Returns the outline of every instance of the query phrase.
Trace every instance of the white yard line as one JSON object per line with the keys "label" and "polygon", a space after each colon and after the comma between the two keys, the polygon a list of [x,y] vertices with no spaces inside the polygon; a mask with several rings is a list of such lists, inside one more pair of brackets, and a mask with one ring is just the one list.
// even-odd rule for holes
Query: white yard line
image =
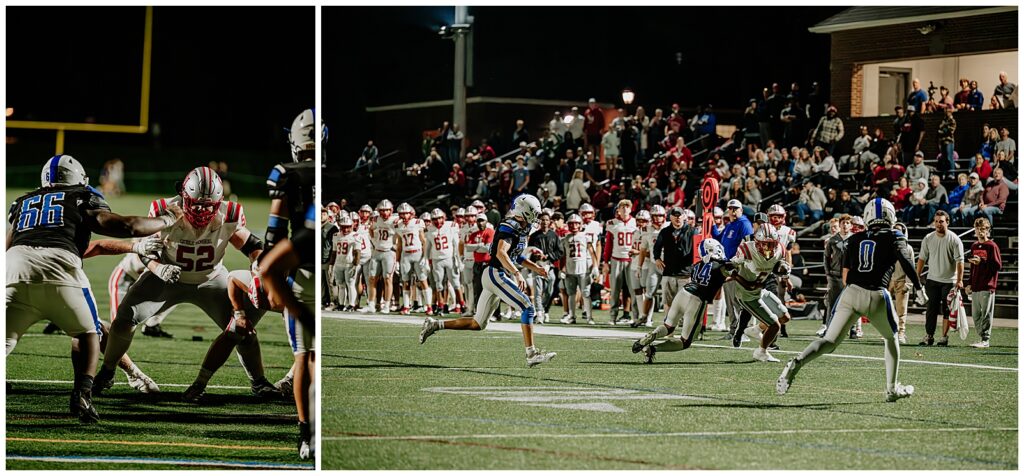
{"label": "white yard line", "polygon": [[236,462],[228,461],[224,462],[209,460],[170,459],[109,457],[99,456],[93,457],[71,456],[32,456],[15,455],[5,457],[9,461],[31,461],[78,464],[86,463],[153,465],[167,465],[238,468],[257,469],[291,470],[300,469],[310,470],[314,469],[313,465],[285,464],[250,462]]}
{"label": "white yard line", "polygon": [[[599,338],[626,339],[634,340],[641,336],[641,333],[622,330],[570,327],[547,327],[543,325],[534,325],[534,334],[570,337]],[[418,317],[344,314],[333,312],[322,312],[323,317],[332,319],[369,322],[376,322],[390,324],[421,325],[423,321]],[[993,366],[973,364],[905,359],[901,359],[900,363],[910,363],[954,367],[1017,372],[1019,368]],[[488,324],[487,330],[503,332],[521,332],[519,323],[492,322]],[[827,357],[880,361],[884,361],[884,357],[877,357],[842,354],[826,354]],[[694,343],[692,347],[700,347],[713,348],[750,352],[751,348],[735,348],[731,346]],[[773,354],[800,354],[796,351],[780,351],[772,351]]]}
{"label": "white yard line", "polygon": [[1002,432],[1017,432],[1019,428],[1005,427],[987,428],[976,427],[972,428],[858,428],[812,429],[732,431],[643,433],[600,433],[578,434],[552,434],[538,433],[516,434],[477,434],[455,435],[426,435],[386,436],[364,435],[340,436],[321,436],[323,441],[381,440],[387,441],[396,440],[431,440],[541,438],[558,438],[562,439],[591,438],[682,437],[757,435],[831,434],[866,433],[895,433],[993,431]]}
{"label": "white yard line", "polygon": [[[12,383],[47,384],[61,384],[59,385],[73,384],[73,381],[59,380],[42,380],[20,379],[8,379],[7,382]],[[251,388],[247,386],[208,385],[206,388],[213,389],[239,389],[250,390]],[[188,387],[192,384],[159,383],[158,384],[160,387]],[[127,383],[121,382],[115,382],[115,385],[127,385]]]}

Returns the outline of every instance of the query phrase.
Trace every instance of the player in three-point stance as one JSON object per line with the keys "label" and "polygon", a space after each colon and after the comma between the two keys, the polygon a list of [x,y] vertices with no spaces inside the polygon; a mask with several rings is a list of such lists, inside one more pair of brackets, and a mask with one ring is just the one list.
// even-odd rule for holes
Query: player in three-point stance
{"label": "player in three-point stance", "polygon": [[[652,363],[654,355],[658,352],[672,352],[684,350],[691,346],[695,333],[703,319],[706,306],[713,302],[716,295],[728,278],[733,264],[725,260],[725,248],[716,240],[707,237],[697,246],[701,261],[693,265],[691,272],[691,280],[676,295],[663,323],[632,344],[632,353],[644,352],[645,363]],[[682,318],[680,341],[669,340],[653,346],[654,340],[671,335],[680,323]]]}
{"label": "player in three-point stance", "polygon": [[814,341],[798,356],[788,362],[776,384],[776,392],[781,395],[786,393],[791,386],[799,370],[805,365],[821,355],[833,352],[845,337],[851,319],[858,319],[862,315],[866,315],[885,340],[886,400],[890,402],[911,396],[914,392],[914,386],[900,384],[897,379],[900,356],[895,308],[887,288],[894,266],[898,262],[918,292],[922,287],[913,263],[905,235],[892,228],[896,221],[895,209],[889,201],[876,197],[865,207],[864,218],[869,229],[852,235],[848,240],[848,250],[844,257],[843,276],[845,287],[833,307],[833,316],[824,337]]}
{"label": "player in three-point stance", "polygon": [[507,218],[498,225],[490,250],[490,261],[483,271],[482,292],[478,299],[475,317],[443,321],[429,317],[425,319],[419,338],[421,344],[434,333],[444,329],[467,330],[482,330],[487,327],[489,317],[495,310],[500,300],[521,313],[521,325],[526,351],[527,365],[531,367],[551,360],[557,354],[542,351],[533,345],[533,323],[536,312],[529,297],[522,291],[527,287],[517,267],[518,264],[543,277],[547,276],[547,271],[523,256],[531,225],[537,221],[541,208],[537,198],[526,193],[517,197],[513,202]]}

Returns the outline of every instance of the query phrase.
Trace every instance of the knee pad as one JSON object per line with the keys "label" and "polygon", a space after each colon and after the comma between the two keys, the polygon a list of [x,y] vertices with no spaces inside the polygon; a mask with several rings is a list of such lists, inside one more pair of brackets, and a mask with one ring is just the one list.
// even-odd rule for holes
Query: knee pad
{"label": "knee pad", "polygon": [[521,323],[529,325],[532,324],[535,316],[535,311],[532,306],[526,308],[522,311],[521,318]]}

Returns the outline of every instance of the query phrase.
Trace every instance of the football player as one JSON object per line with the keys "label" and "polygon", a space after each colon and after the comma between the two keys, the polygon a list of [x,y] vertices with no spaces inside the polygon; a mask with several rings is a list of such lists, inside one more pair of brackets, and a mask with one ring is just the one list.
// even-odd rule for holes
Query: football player
{"label": "football player", "polygon": [[[666,315],[665,321],[651,332],[632,344],[632,353],[644,352],[645,363],[652,363],[656,352],[671,352],[684,350],[690,347],[700,323],[702,323],[707,305],[712,302],[731,272],[732,263],[726,261],[724,248],[718,241],[711,238],[705,238],[698,246],[700,261],[691,268],[691,280],[677,294],[672,300],[672,304]],[[682,318],[680,341],[669,340],[656,345],[650,345],[657,339],[671,335],[679,324]]]}
{"label": "football player", "polygon": [[589,283],[591,274],[589,263],[597,262],[596,250],[593,243],[588,235],[582,231],[582,218],[577,214],[571,214],[567,221],[568,234],[560,240],[563,252],[562,272],[568,299],[563,300],[563,308],[565,308],[565,315],[560,322],[568,324],[576,324],[574,298],[578,290],[583,295],[584,317],[589,324],[594,324],[593,317]]}
{"label": "football player", "polygon": [[[366,294],[369,287],[368,264],[371,258],[373,248],[369,233],[368,220],[365,226],[361,221],[361,217],[364,212],[361,208],[360,212],[353,212],[349,215],[353,222],[355,233],[360,245],[359,250],[359,261],[357,269],[357,294],[353,310],[359,310],[360,304],[360,299]],[[369,209],[368,205],[363,207]]]}
{"label": "football player", "polygon": [[398,256],[400,267],[400,278],[403,286],[401,314],[406,315],[410,314],[410,288],[415,286],[426,295],[425,303],[432,303],[432,293],[427,284],[427,271],[422,262],[424,257],[423,246],[426,241],[423,221],[415,217],[413,208],[408,203],[401,203],[397,210],[399,218],[395,226],[395,233],[398,245]]}
{"label": "football player", "polygon": [[791,386],[797,374],[802,367],[821,355],[833,352],[845,336],[851,320],[865,314],[885,340],[886,399],[889,403],[914,394],[914,386],[901,384],[898,380],[900,349],[897,337],[898,327],[892,299],[887,289],[894,267],[898,263],[912,283],[917,293],[921,292],[922,287],[912,259],[907,240],[901,232],[893,229],[896,219],[895,209],[889,201],[881,198],[875,198],[865,207],[864,219],[868,228],[851,236],[848,241],[848,252],[844,254],[843,281],[846,286],[834,306],[834,313],[825,336],[814,341],[798,356],[788,362],[776,384],[776,390],[779,395],[785,394]]}
{"label": "football player", "polygon": [[530,228],[541,212],[539,200],[530,194],[522,194],[514,199],[507,218],[500,223],[490,249],[491,258],[484,270],[483,289],[478,301],[475,317],[443,321],[429,317],[425,319],[419,338],[420,344],[437,331],[446,329],[463,330],[482,330],[486,328],[489,316],[493,313],[499,301],[503,301],[521,313],[521,324],[526,352],[527,365],[531,367],[551,360],[557,354],[543,351],[533,345],[533,323],[536,312],[529,298],[523,291],[527,287],[516,266],[523,266],[544,277],[547,271],[523,256]]}
{"label": "football player", "polygon": [[75,380],[70,402],[70,412],[84,423],[96,422],[99,418],[91,400],[100,348],[100,339],[103,332],[88,278],[82,268],[82,260],[93,232],[116,237],[138,237],[152,235],[178,223],[182,213],[180,208],[172,205],[150,218],[118,215],[112,212],[100,192],[88,185],[88,178],[82,165],[68,154],[50,157],[42,169],[40,188],[16,199],[9,210],[6,261],[7,283],[6,306],[6,356],[11,353],[28,328],[39,320],[48,319],[59,326],[67,335],[78,339],[79,359],[73,359]]}
{"label": "football player", "polygon": [[439,208],[435,208],[431,214],[432,226],[426,234],[426,241],[428,248],[428,254],[431,264],[430,268],[433,278],[436,304],[433,310],[435,315],[440,315],[446,305],[440,297],[446,294],[449,287],[454,291],[457,303],[452,312],[461,314],[464,301],[461,284],[461,273],[462,263],[457,263],[454,254],[459,238],[459,231],[457,223],[446,220],[445,212]]}
{"label": "football player", "polygon": [[333,249],[333,280],[336,287],[337,303],[342,311],[350,311],[354,308],[356,300],[356,277],[359,265],[361,242],[357,234],[352,231],[353,223],[350,217],[344,216],[338,224],[341,231],[334,235],[332,243]]}
{"label": "football player", "polygon": [[321,208],[321,280],[323,291],[321,298],[321,303],[324,310],[331,311],[335,309],[332,285],[333,277],[333,273],[331,264],[333,252],[333,237],[338,233],[339,229],[336,224],[337,220],[332,216],[327,208]]}
{"label": "football player", "polygon": [[653,327],[654,298],[657,292],[661,287],[661,273],[655,264],[655,260],[651,259],[655,241],[661,230],[670,225],[666,218],[666,209],[660,205],[654,205],[651,209],[651,224],[644,234],[640,249],[640,266],[644,279],[645,292],[642,311],[648,327]]}
{"label": "football player", "polygon": [[[788,278],[790,268],[785,261],[785,252],[782,246],[778,232],[773,226],[760,226],[754,234],[754,240],[741,242],[732,261],[736,268],[732,275],[740,285],[736,291],[736,298],[741,309],[747,311],[763,325],[760,346],[753,351],[754,359],[764,362],[780,362],[768,352],[768,347],[773,343],[781,325],[790,320],[788,311],[777,295],[765,288],[769,280],[774,280],[778,276],[782,277],[783,286],[787,291],[792,288]],[[736,334],[743,332],[741,327]]]}
{"label": "football player", "polygon": [[640,210],[637,214],[635,218],[637,226],[633,233],[630,250],[630,265],[628,270],[629,284],[631,290],[632,302],[631,308],[634,318],[631,323],[631,327],[637,327],[645,323],[646,318],[641,311],[642,301],[644,294],[645,277],[642,270],[641,247],[644,236],[648,233],[651,217],[650,213],[646,210]]}
{"label": "football player", "polygon": [[461,210],[463,214],[463,221],[459,231],[459,239],[458,250],[462,259],[461,282],[465,304],[464,307],[462,317],[469,317],[474,315],[475,294],[474,293],[474,252],[472,248],[467,246],[470,235],[477,230],[476,223],[477,209],[471,205]]}
{"label": "football player", "polygon": [[393,290],[391,278],[395,271],[396,259],[394,247],[397,240],[395,236],[395,229],[398,218],[392,216],[392,203],[386,199],[378,203],[375,210],[379,215],[370,222],[370,235],[373,248],[372,256],[369,265],[369,274],[370,278],[367,307],[360,310],[360,312],[376,312],[378,304],[377,293],[377,283],[383,279],[383,300],[380,306],[380,312],[386,314],[390,312],[390,304]]}
{"label": "football player", "polygon": [[[308,207],[313,206],[313,190],[315,183],[315,152],[316,140],[315,133],[316,127],[314,114],[311,109],[306,109],[295,118],[289,131],[289,142],[291,150],[291,162],[277,165],[272,169],[266,182],[271,200],[270,212],[265,237],[266,249],[272,248],[278,241],[288,237],[288,227],[290,222],[292,235],[302,228],[305,215]],[[331,215],[335,216],[335,223],[339,217],[340,209],[335,203],[332,210],[329,203],[328,208]]]}
{"label": "football player", "polygon": [[603,260],[608,271],[610,288],[610,324],[615,325],[619,314],[620,294],[625,293],[626,295],[624,306],[626,310],[625,315],[628,321],[632,289],[630,285],[629,270],[632,260],[630,255],[633,235],[637,228],[636,222],[631,215],[632,202],[628,200],[620,200],[616,207],[616,216],[606,223],[605,242]]}
{"label": "football player", "polygon": [[[173,264],[182,268],[177,283],[168,283],[154,272],[144,272],[126,294],[110,327],[110,337],[104,355],[103,364],[95,379],[96,394],[113,386],[115,365],[129,349],[137,325],[177,304],[189,303],[201,308],[222,330],[229,325],[232,313],[228,292],[228,273],[222,262],[228,245],[235,247],[253,262],[262,251],[262,242],[245,227],[245,216],[241,204],[223,200],[223,185],[219,176],[210,167],[197,167],[189,172],[182,183],[180,196],[152,201],[150,216],[163,215],[169,207],[183,205],[185,219],[160,232],[159,237],[166,246],[159,260],[160,264]],[[236,348],[251,381],[253,394],[261,396],[278,396],[280,391],[263,376],[258,337],[251,333]]]}

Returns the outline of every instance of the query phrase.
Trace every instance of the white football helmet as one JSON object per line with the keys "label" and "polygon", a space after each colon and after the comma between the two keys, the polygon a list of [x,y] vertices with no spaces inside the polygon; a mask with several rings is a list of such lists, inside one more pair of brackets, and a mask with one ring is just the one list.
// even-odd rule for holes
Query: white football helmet
{"label": "white football helmet", "polygon": [[664,217],[666,215],[666,211],[664,207],[660,205],[654,205],[651,207],[650,214],[652,216],[660,216]]}
{"label": "white football helmet", "polygon": [[566,221],[569,231],[574,233],[580,230],[582,226],[582,219],[579,215],[574,213],[570,215],[567,221]]}
{"label": "white football helmet", "polygon": [[419,217],[419,219],[425,222],[430,221],[431,219],[431,213],[429,212],[423,212]]}
{"label": "white football helmet", "polygon": [[595,214],[595,210],[593,206],[589,203],[583,203],[579,208],[579,212],[582,217],[585,213]]}
{"label": "white football helmet", "polygon": [[465,208],[465,216],[471,218],[475,218],[480,212],[478,208],[472,205],[469,206]]}
{"label": "white football helmet", "polygon": [[483,209],[484,208],[484,204],[482,201],[478,200],[474,200],[471,204],[471,206],[475,207],[475,209],[479,211]]}
{"label": "white football helmet", "polygon": [[777,248],[780,241],[780,236],[777,230],[774,226],[760,226],[754,235],[755,248],[766,258],[772,258]]}
{"label": "white football helmet", "polygon": [[88,177],[81,163],[69,155],[61,155],[51,157],[44,166],[41,173],[41,188],[58,186],[79,185],[83,186],[88,185]]}
{"label": "white football helmet", "polygon": [[466,217],[467,215],[467,210],[464,208],[458,208],[455,215],[457,217]]}
{"label": "white football helmet", "polygon": [[373,209],[367,204],[363,204],[358,211],[361,212],[368,212],[372,213],[373,211]]}
{"label": "white football helmet", "polygon": [[306,109],[299,114],[294,120],[289,131],[289,144],[291,148],[291,154],[293,162],[297,162],[313,159],[315,155],[316,139],[314,133],[316,128],[314,111],[311,109]]}
{"label": "white football helmet", "polygon": [[338,222],[338,226],[341,227],[349,227],[353,226],[353,222],[351,218],[346,214],[342,214],[339,221]]}
{"label": "white football helmet", "polygon": [[718,218],[720,218],[724,216],[724,212],[721,208],[716,206],[713,210],[713,217]]}
{"label": "white football helmet", "polygon": [[441,218],[442,219],[446,218],[444,211],[439,208],[434,208],[430,214],[430,218],[433,219]]}
{"label": "white football helmet", "polygon": [[218,174],[210,168],[205,166],[195,168],[189,172],[182,183],[181,194],[183,200],[185,217],[195,228],[201,228],[207,225],[216,214],[223,198],[224,190],[222,181]]}
{"label": "white football helmet", "polygon": [[539,200],[535,196],[528,194],[519,195],[513,202],[509,214],[510,216],[522,218],[529,224],[534,223],[537,219],[541,212],[541,208]]}
{"label": "white football helmet", "polygon": [[700,243],[698,247],[698,251],[702,262],[707,263],[713,260],[721,261],[725,261],[725,251],[723,245],[713,238],[705,238]]}
{"label": "white football helmet", "polygon": [[646,210],[640,210],[637,214],[635,218],[638,221],[650,221],[651,219],[651,214]]}
{"label": "white football helmet", "polygon": [[786,211],[782,206],[778,204],[774,204],[768,209],[767,214],[772,225],[777,227],[785,225]]}
{"label": "white football helmet", "polygon": [[883,198],[874,198],[864,208],[863,218],[868,227],[877,226],[891,227],[897,222],[895,209],[891,202]]}
{"label": "white football helmet", "polygon": [[378,216],[385,220],[389,220],[390,219],[393,207],[391,202],[385,198],[384,200],[380,201],[376,207],[376,212]]}

